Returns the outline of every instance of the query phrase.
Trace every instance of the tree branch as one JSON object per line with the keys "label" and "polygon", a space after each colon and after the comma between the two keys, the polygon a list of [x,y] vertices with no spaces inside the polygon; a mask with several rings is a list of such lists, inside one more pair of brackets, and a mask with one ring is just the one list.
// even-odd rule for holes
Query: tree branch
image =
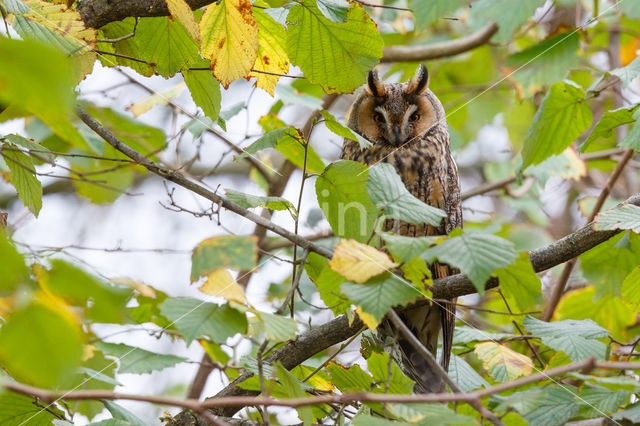
{"label": "tree branch", "polygon": [[[77,9],[80,14],[82,19],[87,27],[99,28],[111,22],[120,20],[130,17],[147,17],[166,16],[170,14],[165,0],[78,0]],[[187,4],[193,9],[197,9],[213,2],[212,0],[186,0]]]}
{"label": "tree branch", "polygon": [[[233,203],[174,171],[157,164],[128,146],[118,139],[85,111],[79,108],[75,111],[85,123],[112,146],[152,172],[216,203],[296,243],[299,246],[329,258],[333,255],[331,251],[317,245],[302,237],[290,232],[266,219]],[[279,361],[288,369],[292,368],[319,352],[351,337],[364,325],[356,318],[350,326],[345,316],[341,316],[300,336],[294,341],[288,343],[264,360],[270,363]],[[593,228],[593,222],[559,240],[530,252],[530,260],[535,271],[539,272],[570,260],[621,232],[620,230],[608,231],[598,231]],[[476,288],[464,274],[457,274],[452,276],[434,280],[433,297],[439,299],[452,299],[456,297],[477,292]],[[251,375],[242,375],[214,397],[206,400],[209,401],[236,395],[250,395],[253,393],[237,386]],[[235,402],[214,413],[223,416],[231,416],[238,410]],[[640,194],[627,199],[625,203],[640,206]],[[487,289],[496,287],[498,282],[497,278],[491,278],[485,285]],[[212,407],[225,405],[216,403],[208,405]],[[461,400],[468,401],[470,393]],[[253,398],[251,403],[259,403]],[[180,415],[190,415],[187,411]],[[434,403],[438,400],[428,400]],[[261,400],[259,404],[264,405]]]}
{"label": "tree branch", "polygon": [[574,363],[547,370],[525,377],[469,393],[405,394],[358,393],[336,394],[329,394],[304,398],[278,399],[271,397],[229,397],[213,399],[208,399],[202,402],[194,399],[181,399],[152,395],[126,394],[103,390],[59,391],[52,391],[15,382],[4,382],[1,386],[6,390],[37,398],[48,403],[59,400],[128,400],[148,402],[156,404],[182,407],[199,412],[204,412],[208,409],[224,407],[238,407],[260,405],[289,407],[293,408],[331,403],[344,404],[363,402],[390,403],[468,402],[529,384],[546,380],[561,375],[576,371],[588,372],[594,369],[617,370],[640,370],[640,362],[620,362],[598,361],[592,358]]}
{"label": "tree branch", "polygon": [[488,42],[491,38],[499,29],[496,23],[491,23],[476,32],[466,36],[451,40],[440,42],[421,45],[401,46],[391,46],[383,49],[382,63],[393,62],[413,62],[452,56],[471,50]]}
{"label": "tree branch", "polygon": [[[153,17],[170,15],[165,0],[78,0],[77,9],[87,27],[99,28],[111,22],[117,21],[130,17]],[[421,61],[452,56],[471,50],[488,42],[498,30],[497,24],[492,23],[475,32],[460,38],[442,42],[410,46],[391,46],[383,49],[383,55],[381,62]],[[214,2],[210,0],[185,0],[192,9],[197,9]]]}
{"label": "tree branch", "polygon": [[296,243],[301,247],[317,253],[326,257],[332,257],[332,252],[299,236],[248,210],[232,202],[199,184],[190,180],[173,170],[158,164],[136,151],[121,141],[82,108],[77,108],[76,113],[81,120],[113,147],[153,173],[161,177],[177,184],[243,217]]}

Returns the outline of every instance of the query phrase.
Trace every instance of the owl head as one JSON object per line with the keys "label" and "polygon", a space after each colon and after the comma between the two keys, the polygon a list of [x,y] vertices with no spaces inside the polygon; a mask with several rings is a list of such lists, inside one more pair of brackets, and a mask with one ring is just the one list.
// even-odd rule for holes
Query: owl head
{"label": "owl head", "polygon": [[370,71],[364,89],[357,98],[353,105],[349,120],[349,126],[373,143],[386,144],[395,147],[400,147],[409,143],[414,139],[425,135],[439,124],[445,122],[444,110],[440,102],[428,88],[428,70],[421,64],[414,75],[407,83],[384,83],[379,77],[375,70]]}

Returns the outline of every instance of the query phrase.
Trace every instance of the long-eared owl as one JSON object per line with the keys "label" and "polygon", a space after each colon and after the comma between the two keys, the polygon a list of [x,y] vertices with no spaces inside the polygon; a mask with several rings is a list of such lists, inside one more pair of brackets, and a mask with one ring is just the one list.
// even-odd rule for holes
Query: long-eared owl
{"label": "long-eared owl", "polygon": [[[385,221],[383,229],[405,236],[416,236],[443,235],[462,225],[461,197],[457,167],[450,153],[448,129],[442,104],[428,88],[428,73],[424,66],[420,65],[414,77],[408,83],[384,83],[375,71],[370,72],[364,89],[353,103],[348,123],[350,127],[372,143],[370,147],[362,150],[357,142],[345,138],[341,158],[361,162],[371,166],[381,162],[386,162],[394,166],[406,187],[414,196],[429,205],[443,209],[447,215],[438,228],[425,224],[416,225],[390,220]],[[443,302],[421,300],[398,310],[398,314],[425,346],[435,355],[440,329],[443,334],[443,349],[440,363],[447,371],[450,358],[455,317],[455,300]],[[398,342],[403,370],[416,382],[415,391],[422,393],[442,391],[444,385],[426,361],[402,335],[396,332],[389,321],[384,321],[378,331],[384,336],[391,336]],[[430,265],[433,278],[440,278],[457,272],[447,265],[436,263]]]}

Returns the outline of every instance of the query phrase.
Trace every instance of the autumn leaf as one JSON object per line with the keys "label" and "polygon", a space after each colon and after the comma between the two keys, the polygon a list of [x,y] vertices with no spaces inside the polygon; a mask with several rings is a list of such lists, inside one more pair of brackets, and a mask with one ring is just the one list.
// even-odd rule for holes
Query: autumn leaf
{"label": "autumn leaf", "polygon": [[198,289],[204,293],[216,297],[221,297],[229,301],[236,301],[240,303],[247,303],[247,300],[243,290],[226,268],[218,268],[209,275],[203,285]]}
{"label": "autumn leaf", "polygon": [[254,65],[253,70],[262,72],[251,72],[250,76],[258,77],[256,85],[269,93],[273,96],[276,84],[279,80],[279,76],[274,74],[285,74],[289,69],[289,60],[286,51],[286,30],[260,9],[255,9],[254,12],[259,29],[258,36],[258,54]]}
{"label": "autumn leaf", "polygon": [[475,347],[475,353],[483,362],[483,366],[490,374],[495,379],[502,382],[531,374],[533,369],[533,363],[531,359],[526,356],[512,350],[507,346],[492,342],[479,343]]}
{"label": "autumn leaf", "polygon": [[198,25],[193,12],[189,5],[183,0],[166,0],[167,6],[171,14],[171,16],[181,23],[185,28],[191,37],[198,42],[200,42],[200,34]]}
{"label": "autumn leaf", "polygon": [[203,56],[211,61],[211,68],[215,77],[221,82],[226,89],[232,81],[247,76],[255,62],[258,52],[258,27],[252,11],[252,3],[248,0],[221,0],[221,2],[210,4],[205,10],[200,22],[201,52]]}
{"label": "autumn leaf", "polygon": [[348,240],[341,240],[335,248],[333,257],[329,263],[329,267],[342,275],[349,280],[358,283],[364,283],[370,278],[397,266],[389,257],[388,255],[370,246],[358,242],[350,239]]}

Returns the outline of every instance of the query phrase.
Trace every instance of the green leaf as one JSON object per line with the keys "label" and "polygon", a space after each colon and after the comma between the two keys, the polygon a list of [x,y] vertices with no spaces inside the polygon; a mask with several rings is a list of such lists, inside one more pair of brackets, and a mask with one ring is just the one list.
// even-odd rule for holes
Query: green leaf
{"label": "green leaf", "polygon": [[[278,140],[276,146],[277,151],[299,168],[303,169],[305,165],[305,148],[303,143],[305,143],[297,129],[295,137],[284,137]],[[310,144],[307,143],[306,173],[322,173],[325,168],[325,164]]]}
{"label": "green leaf", "polygon": [[190,298],[168,299],[160,305],[160,312],[169,319],[183,336],[187,345],[200,336],[206,336],[217,342],[223,342],[239,333],[246,333],[248,324],[244,314],[226,305],[221,306]]}
{"label": "green leaf", "polygon": [[347,19],[348,10],[350,7],[350,3],[345,0],[317,0],[317,6],[318,8],[326,18],[334,22],[340,23],[344,23]]}
{"label": "green leaf", "polygon": [[371,390],[373,386],[373,378],[368,374],[357,364],[355,364],[347,368],[332,361],[326,368],[331,378],[331,382],[343,393],[356,392],[367,392]]}
{"label": "green leaf", "polygon": [[[155,72],[164,77],[170,77],[201,60],[198,50],[198,44],[191,38],[186,30],[177,20],[167,17],[151,17],[147,19],[140,19],[137,27],[136,34],[139,50],[137,57],[155,65]],[[210,74],[206,71],[197,71]]]}
{"label": "green leaf", "polygon": [[64,418],[64,413],[58,409],[56,405],[50,405],[35,398],[7,391],[0,392],[0,424],[8,426],[16,426],[28,424],[30,426],[47,426],[51,425],[54,419]]}
{"label": "green leaf", "polygon": [[[149,64],[133,60],[126,57],[138,58],[141,49],[138,37],[129,37],[115,43],[96,43],[97,48],[103,51],[111,53],[116,53],[127,57],[109,55],[99,55],[98,57],[103,66],[110,67],[121,65],[129,67],[144,76],[150,76],[154,73],[153,64]],[[112,22],[104,26],[99,29],[99,37],[103,39],[116,39],[124,37],[138,31],[137,23],[139,19],[131,17],[119,21]]]}
{"label": "green leaf", "polygon": [[0,137],[0,139],[4,139],[10,142],[15,145],[20,146],[29,150],[31,155],[38,157],[43,159],[43,161],[50,162],[54,161],[55,155],[47,148],[31,139],[28,139],[16,134],[8,134]]}
{"label": "green leaf", "polygon": [[228,199],[232,202],[246,208],[265,207],[271,210],[290,210],[295,217],[297,211],[291,202],[282,197],[257,196],[243,193],[225,187],[225,193]]}
{"label": "green leaf", "polygon": [[142,420],[134,414],[120,405],[112,401],[106,400],[102,400],[102,402],[109,412],[110,412],[114,419],[122,420],[132,425],[145,426],[147,423]]}
{"label": "green leaf", "polygon": [[509,333],[494,333],[466,326],[459,326],[455,328],[453,341],[456,345],[460,343],[464,344],[476,341],[498,341],[505,338],[515,337],[514,335]]}
{"label": "green leaf", "polygon": [[299,66],[307,78],[312,83],[321,85],[328,93],[337,93],[350,92],[364,82],[367,73],[378,61],[382,54],[382,41],[375,24],[367,15],[361,6],[352,4],[345,23],[337,23],[326,19],[314,1],[306,1],[297,4],[290,9],[287,20],[290,24],[287,31],[287,48],[292,64]]}
{"label": "green leaf", "polygon": [[382,237],[385,243],[386,248],[393,254],[393,256],[405,262],[420,255],[430,247],[435,244],[440,237],[438,236],[415,237],[401,236],[383,232]]}
{"label": "green leaf", "polygon": [[463,7],[468,2],[465,0],[409,0],[409,7],[413,12],[415,17],[417,30],[423,30],[430,24],[440,18],[444,17],[449,13],[454,11],[459,8]]}
{"label": "green leaf", "polygon": [[491,22],[496,22],[498,25],[498,31],[492,39],[499,43],[506,43],[510,41],[515,31],[521,27],[529,18],[533,16],[536,9],[544,4],[544,0],[523,0],[516,2],[509,0],[481,0],[474,3],[471,9],[470,19],[472,19],[472,27],[477,30]]}
{"label": "green leaf", "polygon": [[23,309],[13,312],[0,329],[0,363],[7,372],[15,379],[24,383],[42,387],[52,387],[64,380],[77,369],[81,361],[83,336],[80,326],[70,312],[61,307],[44,305],[38,302],[33,302]]}
{"label": "green leaf", "polygon": [[628,339],[627,328],[635,323],[636,314],[629,304],[625,303],[620,297],[614,297],[609,295],[595,299],[595,295],[596,291],[592,285],[585,288],[573,291],[566,294],[560,302],[556,311],[556,317],[559,319],[591,319],[596,322],[601,326],[609,330],[614,338],[624,340]]}
{"label": "green leaf", "polygon": [[636,233],[640,233],[640,207],[630,204],[623,204],[601,213],[595,218],[595,223],[594,228],[597,230],[613,230],[628,229]]}
{"label": "green leaf", "polygon": [[[102,352],[98,350],[93,350],[90,358],[84,361],[76,373],[67,378],[59,387],[63,389],[72,389],[77,387],[81,387],[85,390],[103,390],[112,391],[115,387],[120,384],[115,378],[115,372],[117,368],[117,364],[111,359],[107,359]],[[104,406],[100,401],[92,400],[79,401],[74,405],[74,409],[79,413],[91,418],[103,411]]]}
{"label": "green leaf", "polygon": [[572,361],[576,362],[591,357],[595,357],[598,359],[604,359],[607,349],[605,344],[594,339],[608,336],[608,331],[598,325],[594,321],[588,320],[568,320],[553,322],[546,322],[527,316],[523,321],[523,325],[527,331],[536,336],[541,338],[543,344],[556,350],[565,352],[569,355]]}
{"label": "green leaf", "polygon": [[263,322],[266,334],[268,340],[277,341],[286,341],[295,338],[298,329],[296,321],[292,318],[288,318],[280,315],[263,312],[259,312],[258,317]]}
{"label": "green leaf", "polygon": [[20,284],[29,283],[29,271],[22,256],[8,240],[3,230],[0,229],[0,259],[3,259],[0,263],[0,288],[0,295],[6,295],[12,293]]}
{"label": "green leaf", "polygon": [[[278,379],[287,393],[286,397],[293,398],[303,398],[307,396],[302,384],[299,380],[288,371],[278,362],[276,365],[276,372]],[[313,413],[310,406],[304,406],[297,409],[298,413],[305,426],[313,423]]]}
{"label": "green leaf", "polygon": [[542,302],[542,285],[531,264],[528,253],[521,252],[515,263],[498,270],[496,274],[499,280],[501,289],[510,306],[516,306],[521,313],[538,305]]}
{"label": "green leaf", "polygon": [[580,336],[589,339],[607,337],[610,332],[593,321],[588,319],[582,320],[567,320],[551,322],[540,321],[528,315],[523,321],[523,325],[527,331],[539,337],[553,337],[571,334]]}
{"label": "green leaf", "polygon": [[593,383],[604,388],[616,391],[620,390],[633,391],[635,392],[640,386],[640,384],[636,378],[627,376],[603,377],[590,375],[574,372],[568,374],[578,380],[588,383]]}
{"label": "green leaf", "polygon": [[637,423],[640,422],[640,402],[632,405],[621,411],[612,414],[610,419],[617,420],[627,420],[633,423]]}
{"label": "green leaf", "polygon": [[[304,165],[304,147],[301,133],[296,129],[292,127],[284,127],[268,132],[246,148],[243,153],[236,158],[241,159],[247,156],[252,155],[261,150],[269,148],[275,148],[286,158],[298,167],[302,169]],[[325,167],[324,163],[312,147],[309,144],[308,148],[306,168],[307,172],[316,173],[321,173]]]}
{"label": "green leaf", "polygon": [[558,35],[510,56],[506,60],[505,65],[514,68],[513,78],[522,84],[527,94],[532,94],[541,87],[555,83],[562,79],[570,68],[574,68],[580,64],[580,59],[578,55],[580,35],[575,30]]}
{"label": "green leaf", "polygon": [[412,393],[415,382],[406,376],[394,360],[390,358],[389,354],[385,353],[378,353],[374,352],[367,360],[367,366],[374,379],[378,386],[373,392],[378,393],[403,394],[408,394]]}
{"label": "green leaf", "polygon": [[614,75],[620,78],[623,84],[623,87],[626,89],[629,85],[640,73],[640,57],[637,57],[630,63],[624,67],[615,69],[609,72]]}
{"label": "green leaf", "polygon": [[279,99],[283,102],[284,105],[298,105],[314,110],[318,110],[322,109],[322,99],[299,91],[292,85],[287,85],[281,84],[276,86],[275,93]]}
{"label": "green leaf", "polygon": [[[640,245],[638,238],[633,234],[629,234],[629,238],[623,241],[625,234],[620,234],[612,238],[580,255],[580,268],[584,277],[587,281],[595,286],[595,294],[597,299],[607,296],[611,296],[620,297],[621,287],[624,279],[633,268],[640,263],[640,253],[637,249]],[[617,243],[626,241],[632,245],[627,247]]]}
{"label": "green leaf", "polygon": [[367,191],[373,202],[376,206],[382,209],[386,217],[401,220],[413,224],[421,224],[425,223],[437,227],[446,215],[446,213],[440,209],[428,205],[418,199],[410,193],[406,188],[400,177],[392,165],[387,163],[381,163],[369,168],[369,179],[367,185]]}
{"label": "green leaf", "polygon": [[386,314],[393,306],[403,306],[423,295],[416,288],[402,279],[390,273],[385,273],[370,279],[367,283],[359,284],[348,282],[344,282],[340,287],[341,291],[352,300],[362,312],[369,314],[373,318],[363,317],[361,314],[361,319],[365,322],[370,329],[374,330]]}
{"label": "green leaf", "polygon": [[35,174],[35,167],[31,158],[17,148],[17,146],[9,143],[5,143],[0,146],[0,155],[4,158],[6,163],[10,170],[11,182],[15,188],[19,197],[33,214],[37,217],[42,205],[42,186]]}
{"label": "green leaf", "polygon": [[338,122],[335,117],[325,110],[322,110],[321,113],[324,119],[324,122],[327,128],[334,133],[339,136],[350,139],[359,143],[360,148],[363,149],[370,147],[372,145],[370,141]]}
{"label": "green leaf", "polygon": [[344,277],[329,267],[327,265],[320,273],[318,277],[314,281],[315,283],[321,298],[325,305],[336,315],[341,314],[349,310],[350,303],[341,293],[341,284],[347,280]]}
{"label": "green leaf", "polygon": [[257,262],[257,242],[254,236],[223,235],[207,239],[200,242],[193,252],[192,257],[191,282],[197,281],[199,277],[208,275],[215,270],[222,267],[228,267],[240,270],[252,270],[255,266]]}
{"label": "green leaf", "polygon": [[640,151],[640,110],[636,110],[631,117],[636,120],[629,130],[626,136],[622,140],[618,142],[618,146],[625,148],[633,149],[635,151]]}
{"label": "green leaf", "polygon": [[634,306],[636,310],[640,305],[640,267],[636,266],[625,278],[622,285],[621,292],[622,297],[624,301]]}
{"label": "green leaf", "polygon": [[[86,142],[70,122],[73,112],[75,73],[69,58],[59,51],[32,41],[14,40],[2,37],[0,41],[0,61],[3,65],[0,69],[0,102],[11,105],[35,115],[50,127],[57,135],[78,147],[87,148]],[[41,64],[47,64],[46,78],[42,78],[42,69]]]}
{"label": "green leaf", "polygon": [[581,415],[588,418],[599,417],[605,414],[609,414],[617,411],[628,400],[630,393],[624,390],[612,391],[598,387],[586,387],[585,385],[582,389],[577,400],[582,406]]}
{"label": "green leaf", "polygon": [[[203,111],[206,117],[214,121],[217,120],[220,110],[221,100],[220,83],[209,71],[185,70],[182,73],[186,84],[189,89],[193,100]],[[206,127],[212,127],[210,125]]]}
{"label": "green leaf", "polygon": [[435,403],[427,404],[396,404],[387,404],[386,408],[394,415],[411,423],[415,423],[432,426],[463,425],[475,426],[477,424],[472,417],[462,415],[455,412],[444,405]]}
{"label": "green leaf", "polygon": [[589,127],[592,121],[592,115],[591,111],[584,101],[585,94],[583,89],[570,82],[560,82],[553,85],[543,100],[541,105],[536,114],[523,148],[523,169],[532,164],[538,164],[550,156],[561,153]]}
{"label": "green leaf", "polygon": [[354,239],[360,242],[366,242],[372,233],[378,210],[371,200],[366,190],[369,173],[366,165],[348,160],[340,160],[328,166],[322,175],[316,179],[316,193],[318,202],[334,233],[341,237]]}
{"label": "green leaf", "polygon": [[625,16],[630,19],[640,19],[640,11],[637,6],[636,2],[630,2],[621,0],[616,2],[616,5]]}
{"label": "green leaf", "polygon": [[285,137],[292,137],[294,138],[298,136],[296,130],[290,127],[286,127],[274,130],[273,130],[266,133],[247,147],[244,150],[236,159],[241,159],[250,156],[262,150],[269,148],[274,148],[279,140]]}
{"label": "green leaf", "polygon": [[124,344],[118,344],[103,342],[98,342],[96,346],[105,353],[119,358],[120,362],[120,366],[118,372],[122,374],[128,373],[135,374],[145,374],[175,366],[176,364],[189,360],[186,358],[173,355],[156,353]]}
{"label": "green leaf", "polygon": [[606,111],[599,121],[597,122],[589,136],[586,140],[580,147],[580,151],[584,152],[591,142],[601,138],[610,138],[613,134],[613,130],[619,126],[635,122],[633,115],[640,105],[640,104],[635,104],[633,105],[612,110]]}
{"label": "green leaf", "polygon": [[467,392],[484,387],[488,387],[491,385],[479,374],[462,358],[454,354],[451,358],[448,373],[451,379],[460,387],[463,392]]}
{"label": "green leaf", "polygon": [[484,294],[484,285],[489,278],[497,269],[506,267],[514,262],[518,256],[513,243],[497,236],[478,232],[466,232],[448,239],[428,250],[421,257],[430,262],[435,258],[440,261],[458,268],[467,275],[480,294]]}
{"label": "green leaf", "polygon": [[578,412],[579,406],[576,402],[576,393],[571,386],[551,386],[553,387],[538,388],[514,394],[508,398],[509,404],[513,406],[528,421],[530,426],[561,426]]}
{"label": "green leaf", "polygon": [[126,317],[126,305],[133,292],[130,287],[120,287],[107,284],[84,271],[62,260],[56,259],[51,261],[52,269],[48,271],[46,280],[50,291],[57,296],[62,298],[72,305],[82,307],[86,318],[95,322],[122,323]]}

